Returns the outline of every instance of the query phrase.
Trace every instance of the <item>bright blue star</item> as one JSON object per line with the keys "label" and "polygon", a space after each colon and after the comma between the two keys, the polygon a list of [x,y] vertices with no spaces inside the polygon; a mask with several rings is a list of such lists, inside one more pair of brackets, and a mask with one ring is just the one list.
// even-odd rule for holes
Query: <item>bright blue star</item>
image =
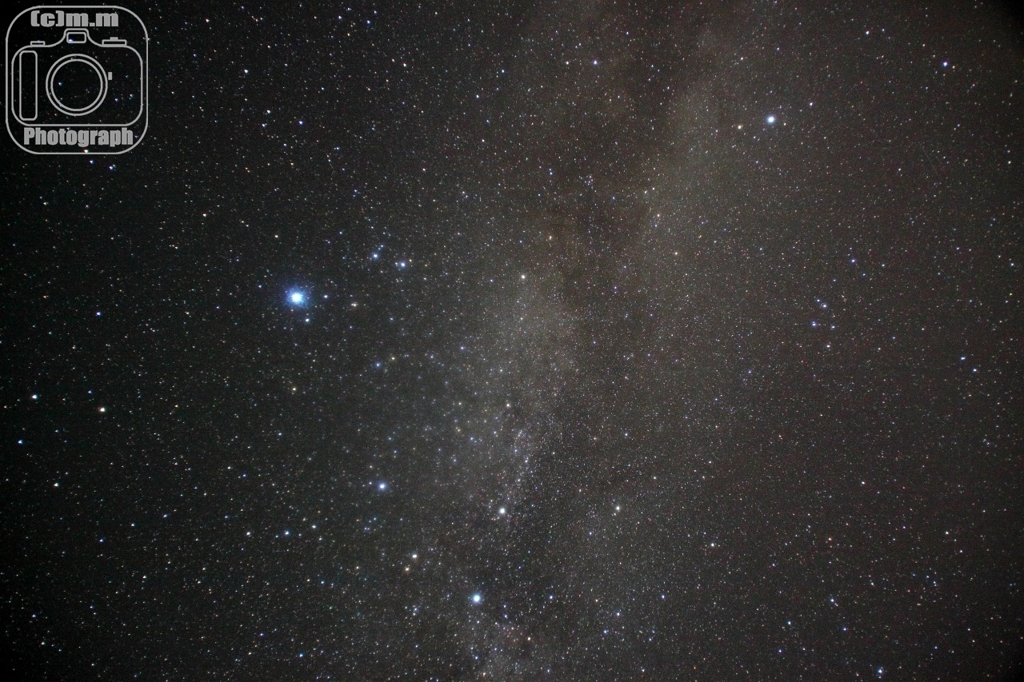
{"label": "bright blue star", "polygon": [[481,603],[482,599],[482,595],[478,593],[476,593],[471,596],[471,600],[474,604],[478,604]]}
{"label": "bright blue star", "polygon": [[296,306],[303,306],[306,302],[306,296],[305,292],[298,290],[293,290],[288,293],[288,300],[291,305]]}
{"label": "bright blue star", "polygon": [[766,118],[766,122],[770,125],[774,124],[776,122],[776,118],[774,115],[770,115]]}

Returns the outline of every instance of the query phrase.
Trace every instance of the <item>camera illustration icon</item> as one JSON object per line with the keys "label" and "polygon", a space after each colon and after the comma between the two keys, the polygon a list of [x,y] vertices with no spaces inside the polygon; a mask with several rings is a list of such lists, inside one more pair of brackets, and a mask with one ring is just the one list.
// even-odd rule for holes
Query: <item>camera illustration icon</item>
{"label": "camera illustration icon", "polygon": [[20,13],[8,28],[5,76],[7,106],[5,110],[8,130],[16,144],[33,154],[115,154],[127,151],[139,143],[147,128],[148,64],[148,35],[143,24],[134,13],[116,6],[38,6]]}

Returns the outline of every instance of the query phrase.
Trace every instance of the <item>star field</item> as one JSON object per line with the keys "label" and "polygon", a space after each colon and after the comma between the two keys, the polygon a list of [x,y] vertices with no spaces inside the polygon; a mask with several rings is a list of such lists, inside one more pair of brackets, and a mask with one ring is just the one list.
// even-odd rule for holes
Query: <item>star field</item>
{"label": "star field", "polygon": [[999,5],[983,3],[571,2],[144,3],[134,7],[151,35],[149,129],[138,147],[121,156],[34,157],[8,144],[3,170],[0,349],[3,353],[0,598],[6,666],[14,679],[139,680],[988,680],[1018,675],[1024,653],[1024,440],[1021,404],[1024,189],[1024,35],[1020,21]]}

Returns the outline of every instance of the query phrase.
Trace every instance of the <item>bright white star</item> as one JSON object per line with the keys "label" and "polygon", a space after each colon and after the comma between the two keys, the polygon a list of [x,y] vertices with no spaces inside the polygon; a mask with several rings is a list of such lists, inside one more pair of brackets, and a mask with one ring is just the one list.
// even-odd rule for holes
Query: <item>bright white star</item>
{"label": "bright white star", "polygon": [[308,302],[307,294],[304,290],[298,289],[293,289],[288,291],[286,299],[291,306],[298,307],[305,307]]}

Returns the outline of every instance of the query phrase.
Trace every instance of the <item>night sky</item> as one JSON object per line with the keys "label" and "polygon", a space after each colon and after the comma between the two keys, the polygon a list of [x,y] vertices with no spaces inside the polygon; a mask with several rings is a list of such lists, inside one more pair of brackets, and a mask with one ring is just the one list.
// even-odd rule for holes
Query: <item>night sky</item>
{"label": "night sky", "polygon": [[3,139],[0,352],[0,615],[4,668],[31,680],[1001,680],[1018,672],[1024,645],[1024,315],[1024,29],[1017,19],[986,3],[510,1],[129,4],[149,29],[149,129],[140,145],[123,155],[32,156]]}

